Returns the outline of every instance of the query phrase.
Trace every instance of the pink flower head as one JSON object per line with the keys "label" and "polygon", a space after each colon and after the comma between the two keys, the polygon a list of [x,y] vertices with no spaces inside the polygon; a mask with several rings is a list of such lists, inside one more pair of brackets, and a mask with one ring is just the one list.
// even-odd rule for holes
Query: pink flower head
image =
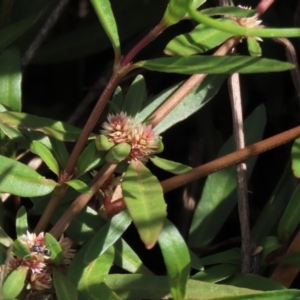
{"label": "pink flower head", "polygon": [[131,151],[130,155],[132,159],[137,160],[145,161],[151,155],[155,153],[159,146],[159,140],[157,135],[152,128],[152,126],[144,123],[136,123],[135,120],[122,111],[120,114],[108,116],[108,122],[103,123],[103,129],[101,133],[109,138],[110,141],[116,144],[125,142],[131,145]]}

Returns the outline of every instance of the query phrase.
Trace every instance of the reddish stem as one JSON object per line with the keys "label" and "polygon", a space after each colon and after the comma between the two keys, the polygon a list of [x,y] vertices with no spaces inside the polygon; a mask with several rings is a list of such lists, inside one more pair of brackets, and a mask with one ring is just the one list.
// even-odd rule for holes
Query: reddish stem
{"label": "reddish stem", "polygon": [[78,158],[82,151],[90,134],[95,126],[103,110],[119,81],[122,75],[124,75],[119,72],[113,74],[108,83],[104,91],[100,97],[86,124],[85,125],[79,138],[72,152],[68,161],[64,172],[71,176],[72,174]]}
{"label": "reddish stem", "polygon": [[261,0],[259,4],[255,7],[257,8],[255,9],[259,16],[260,15],[261,15],[267,11],[270,6],[276,1],[274,0]]}
{"label": "reddish stem", "polygon": [[152,41],[166,28],[165,24],[161,22],[151,31],[135,46],[134,46],[124,58],[121,63],[121,66],[125,67],[126,66],[131,63],[132,59],[148,44]]}

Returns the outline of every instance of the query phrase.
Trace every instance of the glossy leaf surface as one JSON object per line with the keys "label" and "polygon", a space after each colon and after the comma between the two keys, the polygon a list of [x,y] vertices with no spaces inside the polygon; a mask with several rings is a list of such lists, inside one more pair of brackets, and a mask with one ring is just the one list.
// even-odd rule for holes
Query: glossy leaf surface
{"label": "glossy leaf surface", "polygon": [[300,195],[300,186],[298,186],[294,192],[290,200],[278,225],[278,236],[281,241],[284,242],[289,240],[296,229],[297,228],[300,221],[299,214],[300,216],[300,203],[299,199]]}
{"label": "glossy leaf surface", "polygon": [[234,248],[232,249],[214,254],[204,257],[201,258],[203,265],[214,265],[220,263],[228,263],[235,264],[239,265],[241,261],[241,256],[240,249],[238,248]]}
{"label": "glossy leaf surface", "polygon": [[81,193],[89,193],[91,191],[87,184],[80,180],[76,179],[73,179],[68,181],[65,183],[77,191]]}
{"label": "glossy leaf surface", "polygon": [[251,230],[251,236],[258,244],[265,238],[272,233],[273,229],[277,226],[284,211],[289,202],[293,192],[295,185],[295,179],[291,170],[290,162],[289,161],[283,173],[281,178],[274,191],[268,200]]}
{"label": "glossy leaf surface", "polygon": [[105,157],[105,160],[110,163],[115,164],[119,163],[127,158],[130,153],[131,149],[131,147],[129,144],[125,143],[120,143],[122,144],[118,144],[111,148],[107,153]]}
{"label": "glossy leaf surface", "polygon": [[28,226],[27,219],[27,215],[26,210],[24,206],[21,206],[17,213],[16,220],[16,226],[17,236],[19,239],[22,235],[26,235],[27,234]]}
{"label": "glossy leaf surface", "polygon": [[[220,31],[210,27],[201,24],[196,27],[190,32],[185,34],[182,34],[176,37],[169,42],[164,50],[167,55],[189,56],[198,53],[203,53],[219,45],[232,36],[232,34]],[[225,19],[221,22],[234,22],[231,20]]]}
{"label": "glossy leaf surface", "polygon": [[123,197],[129,212],[142,240],[148,249],[152,248],[155,244],[163,226],[166,216],[166,207],[161,186],[156,177],[139,161],[132,161],[128,167],[123,179],[122,184]]}
{"label": "glossy leaf surface", "polygon": [[132,116],[130,117],[135,117],[138,112],[139,112],[146,95],[146,86],[144,78],[142,75],[137,75],[136,77],[129,88],[129,89],[125,97],[122,109],[123,112],[127,112],[127,115]]}
{"label": "glossy leaf surface", "polygon": [[94,142],[91,142],[91,143],[87,145],[83,152],[80,156],[77,162],[77,177],[79,177],[85,173],[97,167],[98,166],[103,164],[105,160],[104,158],[106,154],[105,152],[101,152],[97,151],[96,147]]}
{"label": "glossy leaf surface", "polygon": [[70,280],[64,275],[62,271],[54,267],[53,272],[53,282],[56,293],[58,300],[77,300],[78,298],[77,290]]}
{"label": "glossy leaf surface", "polygon": [[62,141],[77,141],[80,134],[81,130],[77,128],[66,123],[61,122],[56,120],[36,116],[24,113],[10,112],[0,112],[0,122],[10,127],[15,128],[23,128],[41,132],[48,136],[50,136]]}
{"label": "glossy leaf surface", "polygon": [[299,138],[294,141],[291,153],[292,157],[292,169],[295,177],[300,178],[300,138]]}
{"label": "glossy leaf surface", "polygon": [[[189,245],[193,247],[201,247],[210,243],[214,238],[224,223],[229,214],[237,202],[236,191],[236,174],[235,165],[211,174],[207,177],[200,201],[195,211],[190,229]],[[244,129],[246,144],[252,144],[261,139],[265,124],[265,110],[263,106],[260,106],[247,118],[244,125]],[[218,156],[222,156],[233,151],[234,147],[232,136],[224,145]],[[255,163],[256,159],[255,157],[247,160],[247,176],[251,176],[250,175]]]}
{"label": "glossy leaf surface", "polygon": [[110,2],[109,0],[91,0],[91,2],[105,31],[111,43],[114,50],[115,54],[116,57],[120,55],[120,44],[117,27],[113,13]]}
{"label": "glossy leaf surface", "polygon": [[190,269],[190,260],[189,251],[185,242],[181,235],[174,225],[170,221],[166,219],[164,226],[158,240],[159,245],[163,255],[164,260],[167,270],[169,282],[171,293],[174,299],[177,300],[185,299],[185,293],[187,281],[189,277]]}
{"label": "glossy leaf surface", "polygon": [[182,174],[186,173],[191,170],[192,170],[192,168],[186,165],[178,163],[178,162],[171,161],[161,158],[157,156],[153,156],[155,157],[150,157],[151,162],[158,167],[164,170],[174,174]]}
{"label": "glossy leaf surface", "polygon": [[191,56],[189,57],[180,57],[160,58],[143,61],[137,63],[137,67],[142,67],[149,70],[169,73],[190,74],[202,73],[209,74],[231,74],[236,72],[243,74],[252,73],[277,72],[289,70],[294,68],[294,65],[290,63],[271,59],[243,56]]}
{"label": "glossy leaf surface", "polygon": [[127,243],[124,239],[120,238],[119,240],[114,243],[115,256],[114,263],[114,264],[131,273],[149,274],[153,274],[152,273],[147,267],[145,267],[143,263],[138,256],[134,251]]}
{"label": "glossy leaf surface", "polygon": [[185,0],[170,0],[161,22],[167,26],[167,27],[177,23],[186,15],[186,11],[184,3],[187,1]]}
{"label": "glossy leaf surface", "polygon": [[28,267],[19,267],[10,273],[4,282],[2,289],[2,294],[4,297],[4,299],[12,299],[19,295],[19,294],[22,290],[24,286],[26,277],[28,271]]}
{"label": "glossy leaf surface", "polygon": [[[194,113],[200,109],[212,99],[218,91],[221,85],[227,76],[223,75],[211,75],[213,76],[208,76],[194,89],[155,127],[155,132],[159,134],[181,121],[187,118]],[[141,122],[146,120],[161,104],[165,102],[168,98],[182,83],[180,83],[164,91],[148,101],[145,106],[136,118],[137,122]]]}
{"label": "glossy leaf surface", "polygon": [[[286,300],[291,300],[299,294],[299,291],[295,290],[288,290],[265,292],[243,288],[236,287],[228,285],[208,283],[206,282],[194,280],[188,280],[185,299],[202,300],[220,299],[221,300],[225,299],[227,300],[258,299],[260,300],[265,299],[271,300],[275,299]],[[147,297],[147,299],[161,299],[169,295],[169,289],[167,277],[163,276],[131,275],[133,274],[118,275],[109,275],[105,278],[104,282],[121,297],[125,299],[139,300]]]}
{"label": "glossy leaf surface", "polygon": [[104,225],[98,232],[94,237],[90,243],[84,259],[86,264],[94,260],[101,255],[120,238],[125,231],[131,223],[131,219],[126,211],[123,211],[115,216]]}
{"label": "glossy leaf surface", "polygon": [[240,265],[228,264],[223,263],[225,264],[219,264],[211,267],[207,269],[204,270],[206,271],[201,271],[195,274],[191,277],[192,279],[204,281],[213,283],[221,281],[239,272],[240,272]]}
{"label": "glossy leaf surface", "polygon": [[49,149],[41,143],[37,141],[33,141],[32,144],[32,151],[39,156],[40,156],[43,161],[48,167],[49,169],[57,175],[59,175],[60,171],[60,169],[58,163]]}
{"label": "glossy leaf surface", "polygon": [[0,174],[0,191],[9,193],[23,197],[32,197],[36,196],[45,195],[51,192],[57,184],[52,180],[46,179],[37,173],[37,172],[23,164],[11,159],[7,158],[3,156],[0,156],[0,163],[1,167]]}
{"label": "glossy leaf surface", "polygon": [[20,59],[21,61],[19,50],[15,48],[11,48],[2,52],[0,58],[0,103],[5,106],[14,111],[20,112],[22,107],[21,96],[21,64]]}
{"label": "glossy leaf surface", "polygon": [[45,245],[47,249],[49,249],[51,254],[50,255],[53,262],[57,267],[63,263],[64,257],[62,249],[60,244],[59,243],[51,234],[47,233],[45,235]]}

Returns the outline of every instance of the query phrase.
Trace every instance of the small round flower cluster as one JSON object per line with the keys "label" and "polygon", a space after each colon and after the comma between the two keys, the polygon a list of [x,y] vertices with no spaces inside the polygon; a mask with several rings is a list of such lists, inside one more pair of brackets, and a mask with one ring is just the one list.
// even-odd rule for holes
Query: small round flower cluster
{"label": "small round flower cluster", "polygon": [[[1,266],[1,271],[5,273],[5,277],[14,270],[19,267],[28,267],[28,272],[26,278],[26,285],[29,289],[31,293],[35,291],[50,290],[53,286],[52,279],[53,263],[51,259],[51,253],[45,244],[44,235],[43,231],[37,235],[36,234],[27,232],[27,234],[21,236],[20,241],[25,247],[29,250],[30,254],[24,257],[13,256],[9,259],[8,264],[6,270],[5,270],[4,266]],[[61,237],[59,241],[60,246],[61,246],[64,259],[62,266],[69,265],[74,255],[75,250],[71,249],[72,243],[70,239]]]}
{"label": "small round flower cluster", "polygon": [[[250,17],[231,17],[229,18],[233,20],[238,23],[237,24],[246,28],[261,28],[265,27],[261,24],[262,22],[263,21],[258,19],[259,15],[257,13]],[[240,8],[249,10],[252,8],[250,7],[246,7],[239,5],[237,6]],[[254,38],[258,41],[262,41],[262,39],[258,37],[256,37]]]}
{"label": "small round flower cluster", "polygon": [[114,115],[108,115],[108,122],[103,123],[103,129],[101,133],[109,138],[110,141],[116,144],[124,143],[125,142],[131,145],[131,151],[130,155],[132,159],[144,161],[147,160],[147,157],[155,153],[159,146],[159,139],[157,135],[152,128],[152,126],[144,123],[136,123],[134,119],[129,116],[124,112]]}

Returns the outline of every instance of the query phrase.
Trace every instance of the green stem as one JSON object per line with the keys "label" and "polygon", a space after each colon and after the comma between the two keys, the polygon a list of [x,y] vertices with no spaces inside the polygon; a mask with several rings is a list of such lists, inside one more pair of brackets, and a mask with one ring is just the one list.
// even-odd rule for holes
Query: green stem
{"label": "green stem", "polygon": [[300,37],[300,28],[287,28],[281,29],[275,28],[271,29],[265,28],[248,28],[241,26],[237,25],[225,24],[211,18],[195,10],[190,6],[186,9],[191,17],[198,22],[219,30],[237,35],[237,36],[252,37],[262,37],[266,38],[285,37]]}

